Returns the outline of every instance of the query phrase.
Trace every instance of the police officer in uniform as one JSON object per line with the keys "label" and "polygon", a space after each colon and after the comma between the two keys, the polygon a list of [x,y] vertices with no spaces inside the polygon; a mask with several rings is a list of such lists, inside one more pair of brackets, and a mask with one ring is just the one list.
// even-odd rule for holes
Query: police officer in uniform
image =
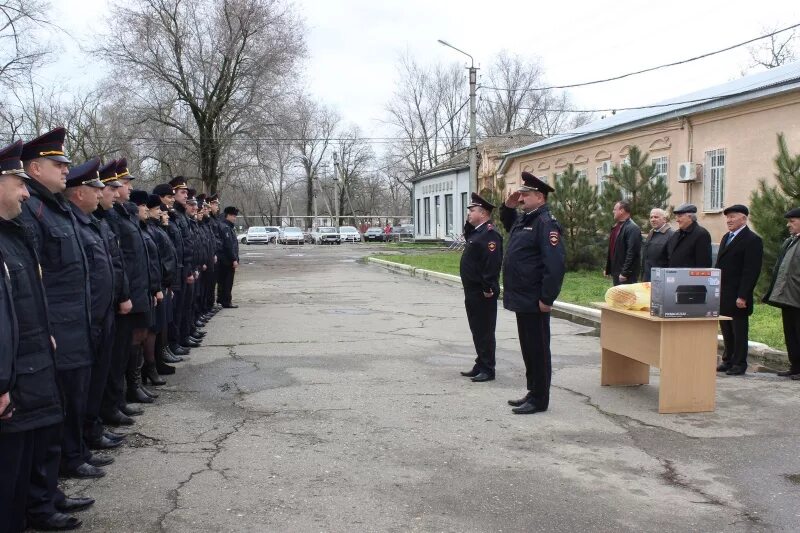
{"label": "police officer in uniform", "polygon": [[[19,142],[0,150],[0,252],[5,291],[16,317],[17,339],[25,339],[17,344],[12,337],[0,337],[0,345],[8,344],[15,351],[12,370],[5,385],[0,380],[0,396],[8,402],[0,410],[0,524],[4,531],[18,532],[28,527],[51,530],[69,530],[81,526],[81,520],[67,514],[88,507],[95,502],[90,498],[65,498],[57,488],[63,409],[57,379],[54,345],[48,318],[48,310],[38,257],[18,216],[22,212],[21,202],[29,198],[29,192],[23,183],[29,179],[20,160],[23,144]],[[57,164],[50,172],[61,167]],[[14,326],[13,317],[9,325]]]}
{"label": "police officer in uniform", "polygon": [[111,330],[114,318],[114,269],[111,256],[99,222],[92,214],[97,208],[105,186],[100,180],[98,169],[100,165],[100,158],[94,158],[70,170],[64,195],[68,199],[76,220],[79,239],[83,247],[89,269],[89,285],[91,301],[91,342],[93,357],[87,400],[83,417],[83,444],[81,453],[85,462],[94,466],[103,466],[114,462],[110,456],[91,455],[88,444],[90,442],[99,448],[113,448],[121,445],[121,440],[112,441],[103,435],[102,425],[97,423],[112,356],[107,348],[106,332]]}
{"label": "police officer in uniform", "polygon": [[177,330],[177,338],[174,342],[170,337],[170,351],[176,355],[187,355],[191,346],[188,339],[193,321],[193,308],[194,284],[199,274],[195,269],[195,260],[194,251],[195,245],[194,234],[190,227],[189,215],[187,211],[188,201],[188,186],[185,179],[181,176],[177,176],[168,183],[174,189],[174,214],[172,218],[180,236],[179,241],[181,245],[176,244],[176,249],[179,253],[179,261],[182,266],[180,295],[176,294],[175,319]]}
{"label": "police officer in uniform", "polygon": [[470,377],[473,382],[487,382],[495,379],[495,355],[496,345],[495,332],[499,291],[499,277],[502,261],[502,237],[494,228],[490,221],[492,211],[495,206],[477,194],[472,192],[471,203],[467,206],[468,212],[464,232],[466,243],[460,264],[460,274],[465,295],[465,308],[477,356],[472,371],[460,373],[464,376]]}
{"label": "police officer in uniform", "polygon": [[224,209],[224,218],[221,236],[221,243],[219,261],[218,267],[219,271],[218,282],[218,302],[225,308],[234,308],[239,307],[232,303],[232,289],[234,280],[235,272],[239,265],[239,252],[238,241],[235,234],[234,224],[239,212],[237,208],[233,206],[229,206]]}
{"label": "police officer in uniform", "polygon": [[62,150],[66,129],[58,128],[24,144],[22,157],[27,174],[33,178],[28,184],[31,197],[24,205],[21,220],[33,243],[41,262],[44,283],[56,345],[58,377],[64,399],[64,419],[61,456],[62,473],[68,477],[88,478],[103,477],[105,471],[85,462],[83,451],[83,427],[90,382],[93,354],[90,341],[91,337],[89,274],[87,262],[78,234],[77,223],[68,203],[63,196],[70,162]]}
{"label": "police officer in uniform", "polygon": [[504,273],[504,307],[516,313],[518,332],[523,359],[525,363],[528,393],[520,400],[508,400],[514,414],[530,414],[548,410],[551,372],[550,331],[550,313],[552,306],[560,291],[565,271],[565,249],[563,244],[561,226],[551,214],[547,202],[547,196],[555,190],[531,174],[523,171],[522,176],[523,185],[507,199],[500,213],[502,222],[509,234]]}

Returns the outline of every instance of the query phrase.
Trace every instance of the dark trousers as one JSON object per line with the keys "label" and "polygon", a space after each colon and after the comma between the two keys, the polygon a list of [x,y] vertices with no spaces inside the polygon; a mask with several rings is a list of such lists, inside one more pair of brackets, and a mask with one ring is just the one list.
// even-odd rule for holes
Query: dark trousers
{"label": "dark trousers", "polygon": [[532,392],[537,405],[546,409],[549,404],[549,394],[551,379],[550,323],[550,313],[516,313],[518,332],[523,359],[526,368],[527,390]]}
{"label": "dark trousers", "polygon": [[182,339],[180,336],[181,323],[184,311],[182,305],[187,283],[183,280],[180,287],[172,292],[170,304],[171,316],[169,317],[167,329],[168,339],[170,345],[179,344]]}
{"label": "dark trousers", "polygon": [[111,361],[108,379],[103,397],[102,411],[110,414],[114,412],[125,403],[125,378],[133,330],[133,325],[128,315],[116,315],[113,339]]}
{"label": "dark trousers", "polygon": [[784,333],[791,370],[795,373],[800,373],[800,308],[790,307],[782,308],[782,316]]}
{"label": "dark trousers", "polygon": [[495,372],[495,363],[496,341],[495,334],[497,314],[497,295],[487,299],[480,291],[465,291],[465,308],[477,356],[475,362],[475,369],[481,372],[485,372],[493,376]]}
{"label": "dark trousers", "polygon": [[234,279],[235,271],[232,264],[220,264],[218,267],[218,287],[217,302],[224,306],[231,305],[232,303],[232,290]]}
{"label": "dark trousers", "polygon": [[723,363],[732,367],[743,368],[747,367],[748,342],[749,320],[749,316],[733,316],[731,320],[720,321],[720,327],[724,342],[724,352],[722,358]]}
{"label": "dark trousers", "polygon": [[[93,327],[93,341],[94,357],[89,386],[83,432],[86,443],[101,439],[103,433],[103,426],[100,417],[104,394],[108,379],[111,366],[112,349],[114,337],[114,313],[111,309],[102,323]],[[84,451],[84,459],[90,459],[91,455],[87,445]]]}
{"label": "dark trousers", "polygon": [[73,470],[85,462],[85,445],[83,439],[83,427],[85,422],[87,402],[91,377],[91,366],[87,366],[78,368],[58,371],[58,378],[64,401],[64,416],[61,447],[61,466],[68,470]]}
{"label": "dark trousers", "polygon": [[0,533],[19,532],[25,529],[26,515],[38,518],[50,516],[55,512],[54,501],[57,484],[60,455],[60,424],[50,426],[20,432],[0,434]]}
{"label": "dark trousers", "polygon": [[194,316],[194,297],[197,280],[195,283],[186,285],[186,290],[183,291],[183,298],[181,304],[181,319],[179,331],[179,342],[182,341],[188,337],[195,321]]}

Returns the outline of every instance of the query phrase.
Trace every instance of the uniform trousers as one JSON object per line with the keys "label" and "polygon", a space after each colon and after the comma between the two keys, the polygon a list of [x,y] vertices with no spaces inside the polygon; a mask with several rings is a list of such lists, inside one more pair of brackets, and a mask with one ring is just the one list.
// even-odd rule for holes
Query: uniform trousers
{"label": "uniform trousers", "polygon": [[48,426],[19,432],[0,434],[0,513],[0,533],[24,531],[26,517],[45,518],[56,512],[54,502],[57,486],[60,457],[61,423]]}
{"label": "uniform trousers", "polygon": [[465,308],[477,356],[475,362],[475,369],[481,372],[485,372],[493,376],[495,372],[495,363],[496,341],[495,334],[497,314],[497,302],[498,298],[496,294],[490,298],[484,297],[482,291],[471,291],[465,291]]}
{"label": "uniform trousers", "polygon": [[183,298],[181,304],[181,320],[179,332],[179,343],[189,336],[195,321],[194,316],[194,297],[196,281],[194,283],[186,285],[186,290],[183,291]]}
{"label": "uniform trousers", "polygon": [[232,305],[232,290],[234,279],[235,271],[232,264],[219,263],[218,268],[219,273],[218,278],[218,287],[217,302],[224,306]]}
{"label": "uniform trousers", "polygon": [[749,316],[732,316],[732,320],[720,321],[720,327],[724,342],[724,352],[722,358],[723,363],[735,367],[747,367],[748,344],[749,320]]}
{"label": "uniform trousers", "polygon": [[180,336],[181,325],[184,311],[182,306],[184,295],[186,291],[186,282],[182,279],[180,287],[173,290],[170,299],[170,315],[168,318],[168,325],[167,332],[169,344],[172,345],[179,344],[182,339]]}
{"label": "uniform trousers", "polygon": [[[112,349],[114,337],[114,330],[115,314],[112,307],[102,322],[92,327],[94,358],[92,367],[83,429],[84,439],[87,444],[100,439],[103,435],[103,426],[100,417],[105,389],[108,381],[111,365]],[[92,455],[87,446],[84,451],[84,458],[89,459]]]}
{"label": "uniform trousers", "polygon": [[83,428],[86,417],[86,410],[92,370],[90,365],[68,370],[58,370],[59,385],[63,396],[64,417],[61,446],[61,466],[67,470],[73,470],[85,462],[85,444],[83,440]]}
{"label": "uniform trousers", "polygon": [[791,370],[796,373],[800,373],[800,308],[792,307],[784,307],[782,310],[782,317],[784,333]]}
{"label": "uniform trousers", "polygon": [[125,377],[130,349],[134,324],[130,316],[117,314],[115,318],[115,325],[113,339],[111,361],[108,379],[103,397],[103,404],[102,411],[109,414],[114,413],[125,404]]}
{"label": "uniform trousers", "polygon": [[521,350],[526,369],[527,389],[532,392],[534,398],[540,406],[546,408],[549,403],[549,395],[551,379],[550,322],[550,313],[524,313],[516,312],[516,318]]}

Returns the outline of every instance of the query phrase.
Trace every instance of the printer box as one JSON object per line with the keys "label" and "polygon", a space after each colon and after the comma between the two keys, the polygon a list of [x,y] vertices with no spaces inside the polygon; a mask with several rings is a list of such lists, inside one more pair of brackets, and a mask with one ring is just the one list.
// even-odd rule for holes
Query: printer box
{"label": "printer box", "polygon": [[651,315],[663,318],[684,318],[715,317],[719,316],[721,271],[713,268],[652,268],[651,273],[651,304],[650,309]]}

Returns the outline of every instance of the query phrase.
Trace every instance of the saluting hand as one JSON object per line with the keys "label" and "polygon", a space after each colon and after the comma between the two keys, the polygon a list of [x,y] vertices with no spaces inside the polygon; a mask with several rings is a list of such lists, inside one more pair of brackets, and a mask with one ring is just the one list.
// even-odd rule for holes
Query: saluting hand
{"label": "saluting hand", "polygon": [[506,199],[505,204],[507,207],[514,208],[518,206],[520,202],[520,198],[521,194],[520,192],[514,192]]}

